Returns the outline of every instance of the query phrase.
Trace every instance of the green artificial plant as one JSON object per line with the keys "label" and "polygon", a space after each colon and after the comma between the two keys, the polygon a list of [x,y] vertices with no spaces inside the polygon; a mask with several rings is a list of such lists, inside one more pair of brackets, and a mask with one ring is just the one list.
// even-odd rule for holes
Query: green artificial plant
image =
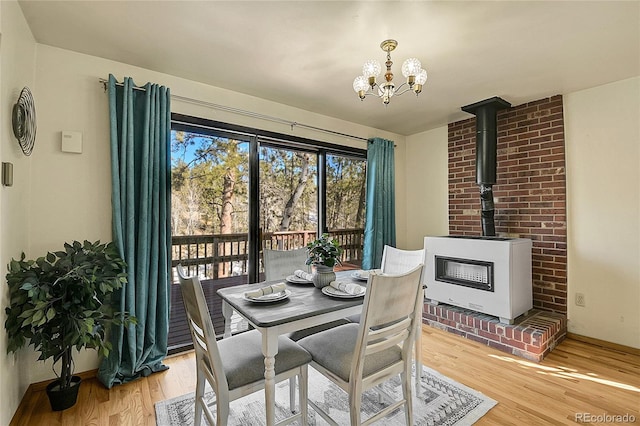
{"label": "green artificial plant", "polygon": [[26,260],[23,252],[19,261],[11,259],[6,277],[9,286],[10,298],[5,325],[8,335],[7,353],[18,351],[27,341],[40,353],[39,360],[53,359],[54,364],[61,360],[59,380],[60,389],[70,388],[73,371],[72,348],[80,349],[84,347],[95,349],[105,357],[113,347],[105,339],[106,325],[110,323],[136,324],[136,318],[113,310],[109,300],[112,293],[127,283],[126,264],[119,255],[114,243],[102,244],[98,241],[93,243],[85,240],[83,244],[77,241],[64,244],[64,250],[51,253],[33,260]]}
{"label": "green artificial plant", "polygon": [[340,263],[340,257],[343,251],[343,250],[339,245],[338,241],[329,237],[326,233],[321,235],[321,237],[307,244],[308,253],[308,257],[306,261],[306,265],[324,265],[328,267],[332,267]]}

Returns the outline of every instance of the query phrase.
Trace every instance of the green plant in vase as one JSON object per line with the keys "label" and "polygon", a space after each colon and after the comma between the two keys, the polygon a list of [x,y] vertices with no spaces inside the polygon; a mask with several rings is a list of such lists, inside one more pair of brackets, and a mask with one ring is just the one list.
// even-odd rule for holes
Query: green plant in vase
{"label": "green plant in vase", "polygon": [[313,275],[313,282],[316,287],[321,288],[327,286],[332,281],[336,279],[333,269],[334,266],[340,264],[340,257],[343,251],[338,242],[325,233],[318,238],[307,245],[308,255],[306,265],[315,265],[315,271]]}
{"label": "green plant in vase", "polygon": [[105,339],[106,325],[112,323],[136,324],[136,318],[125,313],[115,312],[110,303],[112,293],[127,283],[126,264],[121,258],[114,243],[102,244],[98,241],[93,243],[85,240],[83,244],[77,241],[64,244],[64,250],[51,253],[33,260],[26,260],[23,252],[19,261],[11,259],[6,277],[9,288],[9,304],[6,310],[7,318],[5,324],[8,336],[7,353],[16,352],[28,342],[40,353],[39,360],[53,359],[54,364],[61,362],[59,377],[46,387],[54,411],[64,410],[75,404],[81,379],[73,374],[72,349],[91,348],[98,350],[100,355],[106,356],[113,347]]}

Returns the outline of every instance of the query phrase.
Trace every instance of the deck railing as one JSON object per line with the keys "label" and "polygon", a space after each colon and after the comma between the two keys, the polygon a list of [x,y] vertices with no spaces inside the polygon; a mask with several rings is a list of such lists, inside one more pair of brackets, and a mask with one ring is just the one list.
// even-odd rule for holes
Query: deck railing
{"label": "deck railing", "polygon": [[[172,267],[182,263],[190,275],[196,274],[203,278],[216,279],[247,274],[248,248],[248,235],[244,233],[220,234],[177,236],[172,236]],[[262,233],[262,247],[271,249],[288,250],[304,247],[316,238],[316,231],[301,230],[297,231]],[[362,255],[364,236],[364,229],[346,229],[330,231],[329,234],[336,239],[344,250],[342,257],[343,262],[358,261],[362,259]]]}

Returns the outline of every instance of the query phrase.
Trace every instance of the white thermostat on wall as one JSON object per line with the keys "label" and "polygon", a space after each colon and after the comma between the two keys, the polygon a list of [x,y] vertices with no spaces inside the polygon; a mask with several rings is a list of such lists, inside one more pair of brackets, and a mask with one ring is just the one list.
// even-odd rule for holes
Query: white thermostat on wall
{"label": "white thermostat on wall", "polygon": [[62,152],[77,153],[82,153],[82,132],[66,131],[62,131],[61,144],[61,148]]}

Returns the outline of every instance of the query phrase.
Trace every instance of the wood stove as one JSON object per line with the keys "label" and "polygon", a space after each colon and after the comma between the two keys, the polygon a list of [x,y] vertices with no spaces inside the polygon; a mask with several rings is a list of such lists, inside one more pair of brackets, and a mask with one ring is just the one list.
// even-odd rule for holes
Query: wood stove
{"label": "wood stove", "polygon": [[515,238],[455,236],[445,237],[425,237],[424,243],[426,262],[424,280],[427,287],[425,296],[433,302],[450,304],[499,317],[501,323],[512,324],[515,318],[529,311],[533,306],[531,262],[531,240]]}

